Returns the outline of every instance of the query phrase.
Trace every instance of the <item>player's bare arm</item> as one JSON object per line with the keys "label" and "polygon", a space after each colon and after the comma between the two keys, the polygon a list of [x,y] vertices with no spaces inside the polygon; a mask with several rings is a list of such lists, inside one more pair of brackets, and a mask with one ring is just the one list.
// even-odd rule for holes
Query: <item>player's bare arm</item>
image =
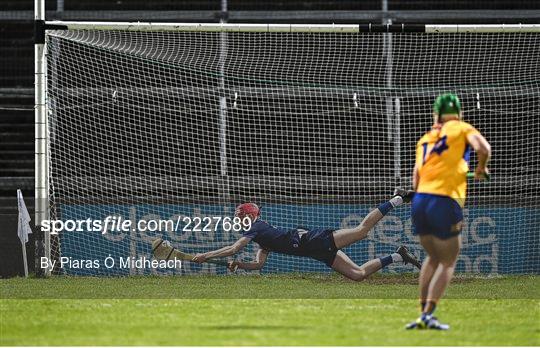
{"label": "player's bare arm", "polygon": [[245,237],[241,237],[241,238],[237,240],[234,244],[209,252],[196,254],[192,261],[202,263],[211,258],[225,257],[233,255],[237,253],[243,249],[250,241],[250,239]]}
{"label": "player's bare arm", "polygon": [[491,147],[487,140],[480,134],[472,134],[467,136],[467,141],[470,146],[474,149],[478,156],[478,164],[475,170],[475,179],[481,180],[485,179],[485,174],[489,174],[488,170],[487,165],[491,156]]}
{"label": "player's bare arm", "polygon": [[232,261],[229,266],[229,270],[233,271],[238,268],[246,270],[259,270],[263,268],[270,252],[263,249],[259,249],[256,255],[256,258],[254,262]]}

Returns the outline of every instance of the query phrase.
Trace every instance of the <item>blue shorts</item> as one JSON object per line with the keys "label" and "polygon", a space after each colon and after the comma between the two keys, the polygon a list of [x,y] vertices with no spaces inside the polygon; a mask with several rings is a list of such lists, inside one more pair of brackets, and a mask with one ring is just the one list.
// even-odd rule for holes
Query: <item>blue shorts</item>
{"label": "blue shorts", "polygon": [[452,232],[452,226],[463,220],[463,215],[461,207],[456,200],[446,196],[422,193],[416,193],[412,201],[411,211],[413,226],[413,230],[415,234],[431,234],[441,239],[446,239],[458,235],[460,231]]}
{"label": "blue shorts", "polygon": [[315,229],[309,231],[303,235],[302,234],[300,245],[304,256],[307,256],[322,262],[331,267],[334,261],[338,251],[334,241],[333,232],[336,230],[330,229]]}

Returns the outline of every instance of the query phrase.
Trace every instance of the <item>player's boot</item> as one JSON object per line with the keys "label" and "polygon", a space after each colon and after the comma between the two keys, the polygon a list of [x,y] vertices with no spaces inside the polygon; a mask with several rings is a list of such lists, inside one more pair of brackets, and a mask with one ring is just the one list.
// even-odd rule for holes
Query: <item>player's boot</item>
{"label": "player's boot", "polygon": [[405,329],[409,330],[414,329],[421,329],[425,328],[425,324],[423,325],[421,318],[416,319],[416,320],[409,323],[405,326]]}
{"label": "player's boot", "polygon": [[404,246],[400,246],[396,251],[401,256],[403,260],[404,264],[409,264],[409,263],[415,266],[419,269],[421,269],[421,264],[412,253],[410,253],[408,249]]}
{"label": "player's boot", "polygon": [[419,318],[412,322],[406,325],[406,330],[415,329],[425,329],[444,330],[448,330],[450,325],[440,323],[437,318],[431,315],[427,314],[422,314]]}
{"label": "player's boot", "polygon": [[429,316],[429,318],[427,322],[427,327],[428,329],[443,330],[449,330],[450,326],[447,324],[443,324],[438,321],[436,317],[432,316]]}
{"label": "player's boot", "polygon": [[407,324],[405,328],[408,330],[413,329],[426,329],[427,327],[428,318],[428,314],[423,313],[423,314],[414,321]]}
{"label": "player's boot", "polygon": [[412,199],[415,193],[415,191],[409,190],[405,190],[400,188],[396,188],[394,192],[394,197],[397,196],[398,196],[402,197],[404,202],[407,203],[411,202]]}

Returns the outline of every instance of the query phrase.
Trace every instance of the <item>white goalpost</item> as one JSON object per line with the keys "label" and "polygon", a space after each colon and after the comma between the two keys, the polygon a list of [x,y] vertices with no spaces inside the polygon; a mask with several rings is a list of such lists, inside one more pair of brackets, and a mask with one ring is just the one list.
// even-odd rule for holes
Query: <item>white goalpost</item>
{"label": "white goalpost", "polygon": [[[189,254],[222,247],[237,239],[240,233],[213,226],[201,232],[186,225],[190,218],[231,217],[237,204],[250,200],[262,206],[262,218],[282,228],[313,227],[341,228],[359,223],[368,211],[390,195],[396,186],[410,186],[416,141],[432,126],[431,106],[438,93],[454,92],[462,99],[465,119],[487,136],[494,149],[491,181],[484,183],[469,182],[469,196],[465,211],[464,244],[457,270],[468,273],[540,273],[540,207],[537,201],[540,178],[540,131],[537,118],[540,98],[540,25],[390,25],[177,23],[132,23],[45,21],[43,5],[36,5],[36,124],[36,225],[43,220],[102,220],[112,216],[143,223],[127,231],[42,233],[44,249],[37,254],[52,260],[78,260],[150,256],[152,240],[163,238]],[[422,251],[412,233],[409,208],[400,208],[382,221],[367,240],[345,250],[358,262],[385,254],[404,243],[420,256]],[[326,267],[316,261],[272,254],[263,272],[327,272]],[[129,267],[78,268],[68,265],[51,271],[75,275],[121,275],[157,272]],[[215,265],[185,264],[183,268],[156,273],[226,272]],[[150,220],[181,221],[154,231],[144,230]],[[256,245],[251,245],[238,256],[247,260],[255,255]],[[390,265],[389,272],[412,272],[407,266]],[[474,169],[474,154],[469,165]]]}
{"label": "white goalpost", "polygon": [[[44,28],[39,28],[35,27],[35,47],[34,51],[35,63],[35,168],[35,225],[38,226],[42,220],[49,219],[49,192],[48,169],[48,157],[47,153],[48,145],[48,131],[46,109],[46,68],[45,45],[45,36]],[[45,270],[39,270],[37,257],[45,257],[50,259],[50,235],[47,233],[39,233],[39,228],[36,229],[36,274],[50,274]],[[45,1],[35,0],[34,19],[36,23],[44,24],[45,18]],[[40,37],[36,36],[40,32]]]}

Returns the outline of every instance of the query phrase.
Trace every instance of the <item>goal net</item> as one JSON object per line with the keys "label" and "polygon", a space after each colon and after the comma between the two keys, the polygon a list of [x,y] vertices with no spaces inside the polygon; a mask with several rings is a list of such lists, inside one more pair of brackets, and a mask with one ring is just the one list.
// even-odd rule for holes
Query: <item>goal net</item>
{"label": "goal net", "polygon": [[[184,263],[182,269],[162,271],[119,266],[119,257],[151,258],[151,241],[160,236],[186,252],[194,253],[219,248],[234,242],[241,234],[213,222],[207,231],[200,231],[185,218],[233,217],[235,205],[248,201],[262,205],[262,219],[282,228],[344,227],[357,225],[370,210],[390,197],[395,187],[410,187],[416,142],[432,126],[431,106],[437,94],[455,92],[462,101],[464,120],[478,128],[493,146],[492,180],[481,183],[469,181],[468,198],[464,211],[463,248],[456,270],[469,273],[540,273],[540,209],[537,198],[540,185],[540,130],[538,118],[540,95],[540,33],[359,33],[333,32],[231,32],[173,31],[148,27],[111,28],[48,30],[46,37],[49,200],[50,218],[65,221],[116,217],[131,220],[135,226],[128,231],[66,231],[50,236],[50,256],[67,260],[100,260],[102,267],[79,267],[67,263],[55,272],[80,275],[117,275],[147,273],[226,273],[220,266]],[[410,208],[403,205],[378,224],[367,239],[344,250],[358,264],[388,253],[406,244],[417,256],[425,256],[411,228]],[[328,272],[327,266],[312,259],[272,254],[262,272]],[[237,257],[253,260],[258,246],[253,242]],[[160,226],[155,232],[145,222],[170,219],[180,224]],[[413,271],[412,267],[395,264],[388,267],[389,272]],[[102,264],[105,258],[113,257],[117,263],[109,269]],[[473,153],[469,165],[473,171],[477,161]]]}

